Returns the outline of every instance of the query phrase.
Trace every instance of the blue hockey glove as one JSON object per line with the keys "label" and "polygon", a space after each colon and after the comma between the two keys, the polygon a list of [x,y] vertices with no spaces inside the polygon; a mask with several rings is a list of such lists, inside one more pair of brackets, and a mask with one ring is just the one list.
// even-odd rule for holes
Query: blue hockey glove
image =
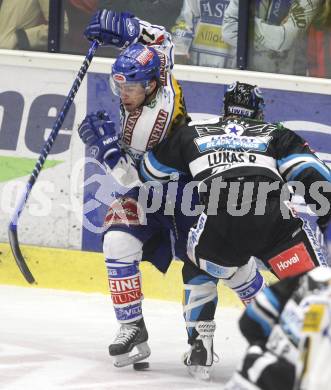
{"label": "blue hockey glove", "polygon": [[104,111],[97,111],[99,112],[87,115],[81,124],[78,130],[79,135],[82,140],[88,147],[88,156],[96,159],[101,163],[105,163],[112,169],[117,163],[121,156],[121,150],[118,141],[118,135],[116,134],[115,125],[110,119],[109,115]]}
{"label": "blue hockey glove", "polygon": [[119,13],[104,9],[96,12],[84,32],[84,34],[89,40],[93,40],[97,39],[102,45],[113,45],[120,48],[129,46],[140,34],[139,21],[135,19],[133,14],[125,12]]}

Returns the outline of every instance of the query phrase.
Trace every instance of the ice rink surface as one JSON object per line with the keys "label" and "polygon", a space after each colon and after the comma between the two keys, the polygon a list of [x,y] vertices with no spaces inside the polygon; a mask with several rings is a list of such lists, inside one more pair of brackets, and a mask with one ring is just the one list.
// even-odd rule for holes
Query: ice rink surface
{"label": "ice rink surface", "polygon": [[187,349],[185,327],[180,303],[144,299],[143,307],[149,334],[152,353],[149,359],[150,367],[148,371],[134,371],[131,367],[115,368],[108,354],[108,346],[118,328],[109,297],[105,295],[9,286],[0,286],[0,390],[110,390],[126,390],[165,389],[170,390],[221,389],[236,367],[246,345],[238,330],[237,320],[241,310],[232,308],[218,308],[216,316],[215,350],[220,357],[220,362],[215,365],[212,382],[199,382],[189,376],[181,360],[183,354]]}

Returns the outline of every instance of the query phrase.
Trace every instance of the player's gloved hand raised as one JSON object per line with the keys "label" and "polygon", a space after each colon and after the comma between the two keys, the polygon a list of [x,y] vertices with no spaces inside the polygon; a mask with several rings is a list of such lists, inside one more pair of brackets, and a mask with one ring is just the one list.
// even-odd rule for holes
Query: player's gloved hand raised
{"label": "player's gloved hand raised", "polygon": [[94,158],[101,163],[105,163],[112,169],[117,163],[121,156],[121,150],[118,141],[118,135],[116,134],[115,125],[110,119],[109,115],[104,111],[97,111],[99,112],[87,115],[81,124],[78,130],[79,135],[82,140],[88,147],[88,156]]}
{"label": "player's gloved hand raised", "polygon": [[84,34],[89,40],[93,40],[97,39],[102,45],[113,45],[120,48],[129,46],[138,36],[140,32],[139,21],[135,18],[133,14],[125,12],[114,12],[110,10],[103,9],[96,12],[89,23],[84,32]]}

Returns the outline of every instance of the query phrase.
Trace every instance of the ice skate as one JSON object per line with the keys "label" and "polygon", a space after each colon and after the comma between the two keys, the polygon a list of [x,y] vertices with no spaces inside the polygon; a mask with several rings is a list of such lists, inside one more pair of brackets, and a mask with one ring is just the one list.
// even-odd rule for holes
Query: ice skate
{"label": "ice skate", "polygon": [[197,379],[206,381],[210,380],[211,376],[211,372],[213,363],[218,361],[218,356],[213,350],[213,337],[216,326],[214,321],[202,321],[197,324],[196,328],[199,334],[199,336],[194,340],[190,350],[184,354],[184,363],[188,368],[189,374]]}
{"label": "ice skate", "polygon": [[145,359],[149,356],[151,352],[147,342],[148,338],[148,333],[142,318],[141,320],[121,325],[120,329],[113,342],[109,347],[109,354],[114,357],[114,367],[122,367],[130,365]]}

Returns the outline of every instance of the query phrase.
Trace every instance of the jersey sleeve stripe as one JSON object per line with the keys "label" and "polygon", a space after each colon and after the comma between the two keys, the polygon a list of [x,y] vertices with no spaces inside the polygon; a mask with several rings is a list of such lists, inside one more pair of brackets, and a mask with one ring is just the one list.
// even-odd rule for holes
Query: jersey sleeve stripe
{"label": "jersey sleeve stripe", "polygon": [[277,314],[278,314],[281,308],[280,302],[279,301],[277,297],[272,291],[270,288],[266,288],[261,295],[261,296],[264,295],[273,307],[277,312]]}
{"label": "jersey sleeve stripe", "polygon": [[279,170],[282,174],[292,166],[297,164],[300,162],[307,162],[311,161],[313,162],[317,162],[318,160],[314,155],[310,154],[301,154],[303,155],[298,154],[294,154],[279,160],[277,160],[277,165]]}
{"label": "jersey sleeve stripe", "polygon": [[267,336],[269,335],[276,320],[279,314],[281,308],[280,303],[278,299],[274,294],[271,289],[267,288],[259,295],[258,294],[256,301],[253,301],[247,308],[247,312],[246,312],[249,317],[260,325],[265,335]]}
{"label": "jersey sleeve stripe", "polygon": [[140,178],[141,178],[143,182],[152,181],[156,180],[156,178],[149,174],[146,169],[145,165],[144,160],[141,160],[140,165],[140,171],[139,169]]}
{"label": "jersey sleeve stripe", "polygon": [[314,162],[303,163],[298,165],[294,168],[295,169],[290,170],[286,177],[286,180],[289,181],[293,180],[306,169],[313,169],[317,171],[329,182],[331,182],[331,175],[329,170],[321,164],[316,161]]}
{"label": "jersey sleeve stripe", "polygon": [[160,163],[155,157],[152,151],[150,151],[144,155],[141,165],[141,174],[143,178],[147,181],[152,180],[165,181],[169,181],[172,174],[178,174],[182,173],[174,168],[172,168]]}
{"label": "jersey sleeve stripe", "polygon": [[178,172],[179,171],[172,167],[170,167],[159,162],[155,157],[154,153],[150,150],[147,154],[146,159],[146,164],[147,168],[151,170],[151,172],[157,176],[163,177],[166,173],[167,175]]}

